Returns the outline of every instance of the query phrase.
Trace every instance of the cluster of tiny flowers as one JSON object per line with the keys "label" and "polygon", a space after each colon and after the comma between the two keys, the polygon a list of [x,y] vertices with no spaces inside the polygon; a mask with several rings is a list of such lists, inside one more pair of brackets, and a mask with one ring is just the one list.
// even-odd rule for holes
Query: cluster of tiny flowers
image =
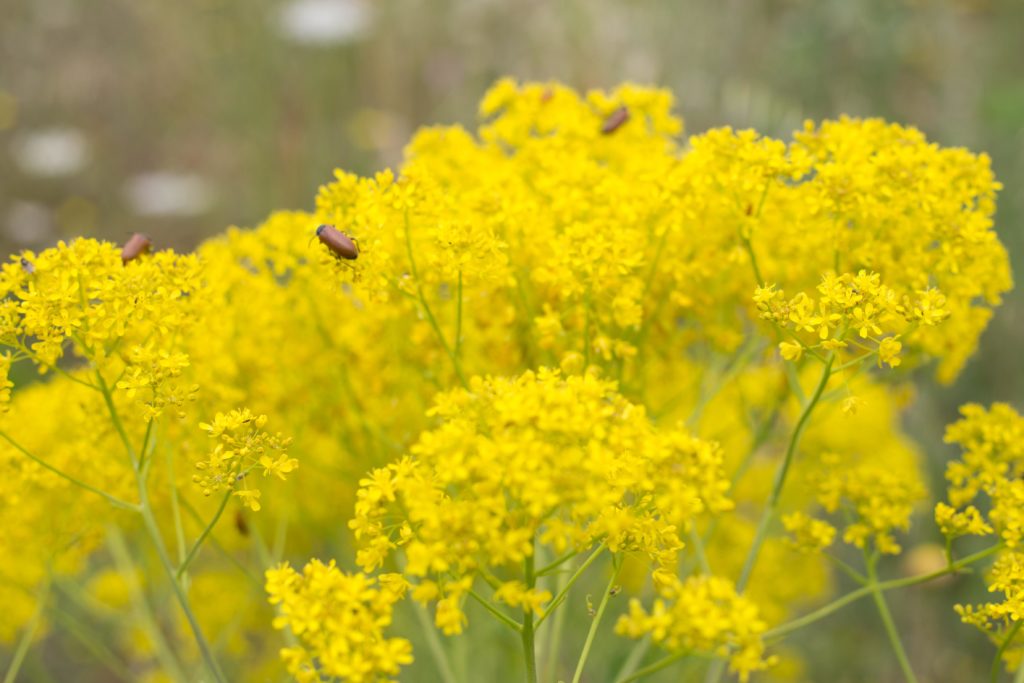
{"label": "cluster of tiny flowers", "polygon": [[881,283],[879,274],[861,270],[856,274],[846,273],[840,276],[826,274],[817,288],[819,296],[814,298],[802,292],[790,299],[773,285],[758,288],[753,297],[761,318],[771,321],[791,336],[793,340],[781,341],[779,347],[783,359],[798,361],[805,352],[835,352],[843,350],[854,356],[877,354],[879,367],[884,363],[893,368],[901,364],[902,340],[918,325],[934,326],[949,316],[944,297],[935,288],[917,292],[915,297],[898,297],[895,291]]}
{"label": "cluster of tiny flowers", "polygon": [[[782,623],[833,591],[827,549],[838,537],[863,549],[894,552],[923,488],[919,452],[899,423],[909,395],[870,365],[913,368],[934,359],[939,380],[954,380],[1011,283],[1008,258],[992,227],[996,183],[987,156],[930,144],[919,131],[869,118],[808,123],[787,141],[723,127],[684,139],[670,92],[631,85],[584,95],[558,84],[501,81],[483,97],[478,128],[431,127],[414,134],[400,167],[364,179],[340,170],[319,191],[312,211],[277,211],[253,229],[230,228],[184,256],[165,251],[124,255],[116,246],[84,238],[12,257],[0,275],[0,554],[20,559],[2,571],[0,641],[12,641],[30,622],[47,577],[102,581],[109,554],[98,550],[131,510],[148,509],[158,530],[176,530],[179,546],[201,534],[174,577],[195,601],[195,623],[158,614],[176,627],[170,649],[190,641],[196,623],[217,637],[217,650],[237,656],[228,680],[276,679],[280,666],[265,602],[242,613],[229,578],[276,519],[275,550],[310,558],[350,520],[360,575],[312,561],[303,572],[272,570],[267,588],[300,647],[285,649],[284,664],[300,680],[394,678],[410,659],[408,642],[381,636],[402,593],[433,608],[435,624],[449,635],[464,630],[469,599],[527,622],[573,606],[556,582],[576,563],[581,584],[591,578],[578,553],[639,575],[618,579],[653,607],[632,607],[619,632],[650,636],[677,656],[688,648],[726,657],[743,677],[765,666],[763,623]],[[997,534],[1011,548],[1024,537],[1024,424],[1010,408],[996,405],[989,412],[972,406],[947,437],[965,446],[963,459],[949,467],[950,499],[935,510],[946,536]],[[730,582],[744,572],[774,471],[785,454],[799,464],[779,502],[785,537],[770,524],[750,582]],[[155,634],[133,626],[118,635],[131,640],[131,671],[174,674]],[[339,257],[316,230],[329,223],[351,240],[358,258]],[[145,597],[128,567],[121,596],[101,590],[122,611]],[[131,551],[153,553],[134,525],[123,530]],[[32,365],[46,380],[12,388],[26,372]],[[265,432],[267,414],[296,440]],[[816,394],[822,403],[806,421],[799,414]],[[294,491],[278,498],[274,480],[287,478]],[[818,366],[833,371],[811,395]],[[780,341],[784,363],[764,347]],[[156,556],[143,556],[139,567],[159,566]],[[195,552],[213,542],[224,552]]]}
{"label": "cluster of tiny flowers", "polygon": [[783,525],[790,536],[787,540],[791,545],[802,552],[812,553],[820,551],[828,547],[833,543],[836,532],[835,527],[823,520],[813,518],[802,512],[796,512],[785,515],[782,519]]}
{"label": "cluster of tiny flowers", "polygon": [[378,683],[399,675],[400,667],[413,661],[411,643],[403,638],[387,638],[384,633],[391,623],[393,606],[406,593],[406,584],[400,576],[392,574],[371,578],[360,573],[348,574],[340,571],[332,560],[328,565],[314,559],[306,565],[301,574],[285,564],[266,572],[266,587],[271,604],[278,606],[279,614],[273,621],[275,629],[289,628],[300,644],[281,649],[281,656],[294,679],[300,683],[312,683],[328,679],[351,683]]}
{"label": "cluster of tiny flowers", "polygon": [[698,515],[729,510],[720,452],[715,445],[696,439],[683,430],[655,430],[643,410],[616,394],[614,383],[589,375],[562,377],[558,371],[542,370],[512,379],[474,379],[469,389],[440,394],[431,413],[442,420],[441,426],[422,434],[407,457],[373,472],[362,482],[352,526],[361,547],[357,559],[366,572],[379,567],[399,547],[406,557],[405,574],[419,579],[413,598],[438,601],[437,625],[454,634],[461,631],[463,618],[457,607],[477,573],[506,575],[496,597],[509,604],[541,604],[543,595],[525,592],[512,572],[544,545],[557,557],[570,550],[579,552],[602,543],[612,552],[642,553],[655,562],[655,583],[664,583],[676,576],[680,536]]}
{"label": "cluster of tiny flowers", "polygon": [[703,652],[729,658],[730,668],[739,674],[740,681],[747,681],[751,673],[771,666],[774,658],[765,658],[762,636],[767,627],[759,617],[757,607],[749,600],[738,594],[730,581],[715,576],[695,576],[680,580],[675,577],[661,589],[661,598],[655,601],[650,612],[645,611],[639,600],[631,599],[628,613],[622,616],[616,626],[616,633],[635,639],[650,636],[656,644],[672,652]]}
{"label": "cluster of tiny flowers", "polygon": [[1001,553],[994,563],[989,573],[988,588],[989,592],[1003,594],[1001,601],[985,603],[980,605],[956,605],[955,609],[964,623],[973,625],[985,632],[998,642],[1003,641],[1012,627],[1024,618],[1024,554],[1013,551]]}
{"label": "cluster of tiny flowers", "polygon": [[861,549],[869,548],[869,543],[882,554],[898,554],[901,550],[893,531],[908,531],[915,504],[925,496],[923,484],[885,466],[844,463],[836,454],[826,454],[823,458],[825,466],[816,477],[817,501],[830,515],[842,510],[847,523],[843,532],[843,541]]}
{"label": "cluster of tiny flowers", "polygon": [[[267,421],[266,415],[254,415],[248,408],[217,414],[212,424],[201,423],[199,427],[217,442],[205,459],[194,463],[199,473],[192,478],[207,496],[217,491],[233,491],[232,495],[237,496],[253,511],[260,510],[260,490],[246,487],[247,477],[254,469],[261,468],[264,476],[274,475],[282,480],[298,466],[298,461],[285,452],[291,440],[279,434],[270,434],[263,429]],[[245,488],[236,488],[240,484]]]}
{"label": "cluster of tiny flowers", "polygon": [[[990,571],[988,590],[1004,594],[1002,600],[976,605],[957,605],[956,609],[964,622],[976,626],[1001,646],[1000,653],[1011,668],[1019,666],[1021,651],[1010,642],[1024,613],[1024,555],[1019,551],[1024,537],[1024,483],[1020,480],[1024,471],[1024,418],[1007,404],[996,403],[987,409],[974,403],[960,407],[961,419],[947,427],[945,441],[959,445],[962,450],[961,458],[947,464],[948,503],[940,502],[935,507],[936,523],[949,542],[966,535],[980,536],[995,535],[1001,539],[1001,550]],[[984,514],[974,503],[979,503],[988,512]]]}

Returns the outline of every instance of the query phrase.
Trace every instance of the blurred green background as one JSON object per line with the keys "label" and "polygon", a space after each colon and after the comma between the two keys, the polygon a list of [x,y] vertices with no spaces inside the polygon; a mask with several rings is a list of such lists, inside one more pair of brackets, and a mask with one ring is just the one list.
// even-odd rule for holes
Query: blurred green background
{"label": "blurred green background", "polygon": [[[0,245],[8,252],[46,247],[61,238],[90,234],[121,241],[134,231],[145,231],[159,244],[187,248],[230,224],[253,225],[274,208],[309,208],[317,188],[337,166],[365,174],[396,163],[411,132],[422,123],[474,123],[477,100],[495,78],[558,79],[578,88],[609,87],[628,79],[674,90],[689,134],[726,124],[784,137],[806,118],[873,115],[918,126],[937,142],[990,153],[1003,190],[996,224],[1018,272],[1024,272],[1024,239],[1018,230],[1024,215],[1024,0],[633,0],[503,0],[174,0],[0,0]],[[940,438],[960,402],[1004,400],[1024,406],[1024,297],[1015,292],[997,313],[976,356],[954,387],[938,387],[922,374],[920,396],[907,425],[929,452],[933,489],[941,489],[943,463],[951,454]],[[980,681],[993,652],[970,627],[961,626],[950,607],[968,586],[962,583],[893,598],[923,681]],[[853,681],[870,671],[879,682],[894,670],[874,614],[862,604],[805,638],[823,653],[807,672],[815,681]],[[858,658],[857,674],[846,674],[848,657]],[[921,523],[919,538],[932,539],[935,532]]]}

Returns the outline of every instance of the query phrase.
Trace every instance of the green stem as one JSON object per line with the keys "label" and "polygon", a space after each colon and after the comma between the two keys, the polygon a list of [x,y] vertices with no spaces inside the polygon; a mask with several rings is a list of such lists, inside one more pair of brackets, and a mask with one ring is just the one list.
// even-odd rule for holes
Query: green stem
{"label": "green stem", "polygon": [[883,592],[889,590],[921,584],[958,571],[967,566],[995,554],[1004,547],[1001,543],[961,559],[940,570],[910,577],[879,582],[874,586],[864,586],[844,595],[816,610],[779,626],[764,633],[764,639],[780,638],[830,615],[845,606],[872,593],[876,589]]}
{"label": "green stem", "polygon": [[411,601],[414,612],[426,639],[441,678],[444,683],[456,683],[456,679],[446,651],[433,625],[430,620],[429,615],[425,607],[417,602]]}
{"label": "green stem", "polygon": [[839,558],[827,552],[822,552],[823,556],[830,560],[850,578],[856,583],[861,585],[865,585],[869,582],[868,578],[864,576],[850,565]]}
{"label": "green stem", "polygon": [[75,638],[118,680],[130,683],[137,678],[109,647],[93,634],[89,626],[80,622],[70,614],[55,608],[52,612],[53,617],[65,632],[69,633]]}
{"label": "green stem", "polygon": [[173,591],[188,621],[202,656],[215,680],[219,683],[227,683],[227,679],[223,673],[213,654],[212,650],[204,635],[183,588],[177,577],[153,514],[144,482],[140,477],[139,481],[141,512],[145,528],[156,549],[161,564],[172,585]]}
{"label": "green stem", "polygon": [[629,683],[640,680],[645,677],[662,670],[683,659],[691,654],[686,651],[674,653],[638,670],[634,673],[624,678],[619,679],[616,683]]}
{"label": "green stem", "polygon": [[1014,677],[1014,683],[1024,683],[1024,662],[1021,662],[1018,666],[1018,668]]}
{"label": "green stem", "polygon": [[619,681],[635,673],[640,663],[644,658],[649,650],[651,645],[651,639],[649,635],[639,641],[632,648],[623,665],[613,680]]}
{"label": "green stem", "polygon": [[[561,610],[555,614],[554,622],[549,630],[551,631],[548,641],[547,665],[546,670],[546,680],[551,681],[557,680],[558,668],[560,657],[561,644],[567,618],[568,610]],[[558,594],[562,592],[568,584],[569,577],[567,573],[559,573],[557,587]]]}
{"label": "green stem", "polygon": [[156,658],[166,674],[176,681],[182,682],[192,680],[192,677],[186,676],[158,624],[147,599],[140,585],[137,571],[120,529],[114,525],[109,525],[107,529],[107,540],[112,557],[127,585],[132,601],[132,605],[136,620],[142,623],[141,627],[146,634],[153,646]]}
{"label": "green stem", "polygon": [[214,516],[206,526],[177,570],[175,574],[175,579],[179,582],[198,553],[203,543],[221,517],[232,494],[232,490],[228,490],[224,496]]}
{"label": "green stem", "polygon": [[[535,635],[534,614],[531,606],[525,606],[523,612],[523,621],[521,631],[521,637],[526,673],[526,683],[538,683],[535,649]],[[534,589],[536,584],[536,577],[534,571],[534,556],[532,552],[524,560],[524,570],[525,580],[528,590]],[[540,622],[536,623],[539,627]]]}
{"label": "green stem", "polygon": [[139,470],[139,463],[136,454],[114,404],[112,394],[101,373],[97,369],[95,373],[98,381],[99,386],[112,421],[125,447],[132,465],[135,470]]}
{"label": "green stem", "polygon": [[[215,537],[209,537],[208,542],[220,555],[237,569],[256,586],[258,590],[263,591],[265,582],[259,577],[255,575],[230,552],[223,547]],[[180,502],[182,506],[199,527],[204,525],[205,521],[187,500],[182,498]],[[261,569],[268,569],[275,564],[268,552],[265,557],[260,554]],[[259,539],[258,529],[253,529],[254,538]],[[184,559],[184,547],[180,552],[182,559]]]}
{"label": "green stem", "polygon": [[704,548],[703,543],[695,528],[691,525],[689,532],[689,538],[694,547],[694,552],[701,570],[703,574],[710,575],[712,573]]}
{"label": "green stem", "polygon": [[536,576],[539,577],[549,574],[566,562],[580,553],[573,551],[560,557],[536,572]]}
{"label": "green stem", "polygon": [[467,389],[469,385],[463,372],[457,355],[447,341],[425,297],[415,260],[412,245],[408,213],[406,211],[404,221],[407,252],[413,277],[415,281],[420,304],[439,341],[451,360],[457,376],[463,386]]}
{"label": "green stem", "polygon": [[100,496],[116,507],[127,510],[138,511],[139,507],[135,504],[120,499],[90,485],[85,483],[49,464],[28,451],[2,430],[0,430],[0,437],[6,441],[14,448],[42,467],[75,485],[85,490]]}
{"label": "green stem", "polygon": [[471,589],[467,593],[491,614],[496,617],[499,621],[508,626],[518,633],[522,631],[522,625],[517,622],[503,613],[495,607],[487,600]]}
{"label": "green stem", "polygon": [[10,665],[5,675],[3,683],[15,683],[20,669],[29,650],[34,636],[40,624],[50,590],[50,579],[47,577],[37,598],[36,608],[28,623],[15,651]]}
{"label": "green stem", "polygon": [[1001,670],[1002,658],[1003,654],[1014,638],[1024,622],[1024,621],[1017,620],[1007,633],[1000,644],[995,654],[992,665],[990,675],[990,683],[998,683],[999,675]]}
{"label": "green stem", "polygon": [[802,433],[828,382],[836,355],[832,354],[825,366],[814,392],[808,401],[799,417],[792,434],[783,459],[776,472],[771,491],[757,528],[754,540],[743,566],[737,585],[737,591],[741,592],[746,588],[767,534],[768,528],[777,511],[780,497]]}
{"label": "green stem", "polygon": [[457,292],[456,329],[454,345],[454,354],[456,358],[461,358],[462,323],[463,313],[463,278],[461,268],[458,273]]}
{"label": "green stem", "polygon": [[603,594],[597,610],[592,622],[573,676],[572,683],[579,683],[588,657],[599,626],[601,622],[619,572],[620,565],[613,555],[613,570],[612,575]]}
{"label": "green stem", "polygon": [[176,479],[173,454],[170,448],[166,448],[167,457],[168,475],[170,487],[170,496],[172,513],[174,521],[176,544],[179,562],[183,563],[186,556],[184,527],[180,509],[179,496]]}
{"label": "green stem", "polygon": [[552,601],[546,610],[540,617],[537,622],[537,626],[543,623],[551,614],[565,599],[569,591],[582,574],[597,558],[607,547],[603,541],[592,553],[576,571],[572,576],[567,584]]}
{"label": "green stem", "polygon": [[908,683],[918,683],[900,638],[899,633],[885,599],[883,593],[879,588],[874,560],[868,560],[867,564],[869,584],[868,586],[871,590],[872,596],[884,625],[885,630],[904,676]]}

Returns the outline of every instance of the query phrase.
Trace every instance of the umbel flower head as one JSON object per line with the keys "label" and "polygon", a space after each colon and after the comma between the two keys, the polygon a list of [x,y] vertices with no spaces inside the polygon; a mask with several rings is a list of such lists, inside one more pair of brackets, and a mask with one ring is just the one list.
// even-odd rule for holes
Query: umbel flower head
{"label": "umbel flower head", "polygon": [[[267,421],[266,415],[254,415],[248,408],[217,414],[212,424],[202,423],[199,427],[217,441],[205,459],[194,464],[198,472],[192,479],[202,490],[205,496],[217,491],[230,490],[255,512],[260,509],[260,490],[246,487],[246,478],[253,469],[262,468],[264,476],[274,475],[283,480],[298,466],[298,461],[285,453],[291,440],[279,434],[270,434],[263,429]],[[240,483],[244,488],[237,488]]]}
{"label": "umbel flower head", "polygon": [[373,471],[361,482],[354,520],[350,522],[361,547],[356,559],[365,571],[373,571],[399,548],[405,556],[405,574],[419,580],[413,597],[438,601],[437,624],[451,633],[461,632],[463,616],[457,605],[479,571],[499,576],[498,598],[509,604],[540,603],[538,596],[524,593],[515,571],[542,543],[556,556],[602,544],[613,552],[639,553],[653,560],[655,582],[668,583],[675,576],[680,537],[698,515],[730,509],[718,446],[700,440],[681,429],[655,430],[643,409],[628,402],[616,392],[614,383],[590,374],[563,377],[558,370],[543,369],[513,378],[474,378],[469,388],[439,394],[431,413],[442,420],[439,426],[422,434],[404,459]]}
{"label": "umbel flower head", "polygon": [[280,650],[289,671],[298,683],[312,683],[324,680],[324,676],[348,683],[379,683],[398,675],[401,666],[413,662],[411,643],[403,638],[386,638],[383,632],[391,625],[393,605],[405,595],[406,583],[399,575],[387,574],[374,578],[359,573],[349,574],[340,571],[333,560],[328,564],[312,559],[299,574],[286,563],[266,571],[266,587],[271,604],[278,605],[279,615],[274,621],[275,629],[289,628],[299,644]]}

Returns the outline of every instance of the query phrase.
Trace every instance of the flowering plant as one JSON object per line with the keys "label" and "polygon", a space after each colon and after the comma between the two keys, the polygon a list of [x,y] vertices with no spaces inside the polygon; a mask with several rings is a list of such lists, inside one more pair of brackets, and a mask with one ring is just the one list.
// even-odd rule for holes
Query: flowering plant
{"label": "flowering plant", "polygon": [[[313,212],[278,212],[254,230],[231,229],[188,254],[127,252],[88,238],[12,257],[0,274],[3,416],[0,420],[0,550],[20,559],[3,569],[1,641],[17,641],[14,672],[34,638],[48,631],[80,636],[115,674],[155,680],[262,680],[286,672],[299,681],[480,680],[499,661],[501,679],[635,681],[671,667],[704,668],[707,681],[800,678],[804,651],[789,635],[862,597],[872,598],[904,678],[917,680],[886,592],[950,575],[995,556],[989,589],[1002,598],[955,609],[996,642],[995,677],[1003,660],[1024,681],[1021,658],[1024,419],[1008,406],[967,406],[946,437],[964,451],[948,468],[948,500],[933,501],[940,545],[919,547],[934,563],[922,573],[884,580],[885,556],[901,554],[912,518],[928,501],[918,448],[899,427],[911,369],[932,364],[940,382],[955,379],[1011,282],[1007,256],[991,225],[997,184],[986,156],[930,144],[919,131],[871,119],[809,123],[788,142],[723,127],[685,140],[669,92],[632,86],[582,95],[555,83],[519,85],[505,79],[483,97],[479,131],[427,127],[410,142],[402,168],[364,179],[341,171],[319,191]],[[29,363],[45,378],[13,391],[7,374],[15,363]],[[964,536],[993,537],[981,551],[962,553]],[[103,624],[102,643],[82,632],[82,619]]]}

